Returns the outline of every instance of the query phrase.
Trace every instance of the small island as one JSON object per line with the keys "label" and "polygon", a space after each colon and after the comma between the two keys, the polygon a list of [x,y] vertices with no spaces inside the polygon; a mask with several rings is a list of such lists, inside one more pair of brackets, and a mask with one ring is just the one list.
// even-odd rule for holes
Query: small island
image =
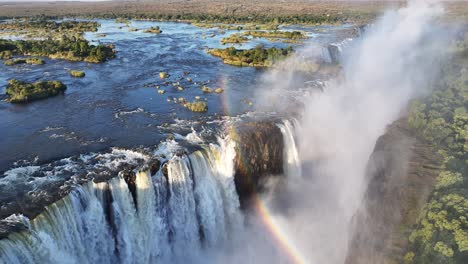
{"label": "small island", "polygon": [[207,102],[203,101],[199,101],[197,100],[193,102],[186,102],[184,105],[186,108],[193,112],[203,113],[208,111],[208,107]]}
{"label": "small island", "polygon": [[157,27],[152,27],[146,30],[144,30],[144,33],[149,33],[158,34],[162,33],[162,31],[159,26],[155,26]]}
{"label": "small island", "polygon": [[223,45],[228,44],[240,44],[248,41],[249,40],[247,37],[240,34],[233,34],[229,36],[222,39],[221,42]]}
{"label": "small island", "polygon": [[52,59],[63,59],[71,61],[83,61],[93,63],[100,63],[115,57],[115,51],[112,45],[103,45],[101,44],[97,46],[89,44],[89,42],[83,39],[69,38],[65,36],[62,40],[12,40],[0,39],[0,54],[6,58],[14,55],[33,56],[41,56],[48,57]]}
{"label": "small island", "polygon": [[281,31],[276,30],[272,31],[249,31],[242,33],[245,35],[260,38],[279,39],[277,38],[284,39],[298,40],[307,38],[303,32],[297,31]]}
{"label": "small island", "polygon": [[6,100],[11,103],[20,104],[55,96],[64,92],[68,88],[62,82],[58,81],[40,81],[32,83],[25,82],[14,79],[9,81],[6,90],[6,94],[10,97]]}
{"label": "small island", "polygon": [[45,64],[45,61],[43,59],[37,58],[27,58],[25,59],[9,59],[4,62],[5,65],[10,66],[20,64],[26,64],[37,65],[41,65]]}
{"label": "small island", "polygon": [[71,76],[77,78],[81,78],[85,77],[85,73],[84,71],[72,70],[69,72]]}
{"label": "small island", "polygon": [[262,45],[259,45],[253,49],[244,50],[231,47],[224,49],[209,49],[207,52],[212,55],[223,59],[223,63],[236,66],[264,67],[268,67],[272,66],[276,62],[282,60],[294,52],[292,47],[284,48],[266,48]]}
{"label": "small island", "polygon": [[38,20],[33,20],[29,19],[24,21],[9,21],[5,23],[0,23],[0,34],[13,35],[25,40],[30,39],[40,40],[51,39],[58,40],[66,36],[70,38],[74,37],[75,38],[84,39],[83,34],[85,32],[97,32],[100,23],[93,21],[63,21],[59,22],[55,21],[42,19]]}

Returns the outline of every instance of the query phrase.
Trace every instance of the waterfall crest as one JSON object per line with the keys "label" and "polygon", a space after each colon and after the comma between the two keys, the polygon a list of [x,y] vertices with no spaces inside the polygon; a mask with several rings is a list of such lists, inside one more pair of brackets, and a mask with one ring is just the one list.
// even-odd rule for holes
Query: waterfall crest
{"label": "waterfall crest", "polygon": [[[69,194],[47,207],[32,220],[22,216],[12,215],[12,221],[24,222],[25,230],[20,232],[13,232],[6,238],[0,240],[0,263],[185,263],[203,259],[216,263],[220,258],[224,258],[220,252],[226,252],[234,243],[238,243],[240,234],[245,232],[246,219],[241,209],[241,202],[236,187],[235,178],[240,166],[253,166],[238,157],[237,141],[229,134],[222,138],[217,138],[217,143],[201,144],[190,154],[174,141],[164,142],[152,155],[158,157],[159,162],[153,162],[154,158],[145,153],[145,164],[135,167],[123,166],[116,176],[100,182],[92,181],[73,187]],[[276,124],[260,125],[264,130],[265,137],[270,137],[272,132],[283,146],[271,148],[280,154],[273,155],[282,158],[270,162],[283,167],[284,175],[291,177],[301,177],[300,163],[295,138],[295,122],[284,120]],[[270,140],[257,146],[262,150]],[[268,168],[263,168],[264,177],[268,177]],[[253,158],[256,150],[250,150]],[[253,132],[257,127],[250,125]]]}
{"label": "waterfall crest", "polygon": [[167,161],[167,174],[160,168],[153,176],[148,169],[135,172],[135,199],[122,173],[106,182],[95,183],[89,182],[73,189],[69,195],[45,208],[44,212],[31,221],[24,219],[29,227],[26,231],[13,233],[6,239],[0,240],[0,263],[153,263],[158,262],[167,263],[190,258],[191,254],[198,254],[201,249],[219,246],[230,234],[234,226],[242,224],[242,215],[239,209],[239,199],[235,190],[233,177],[235,152],[233,143],[220,138],[219,144],[211,144],[191,154],[175,155]]}

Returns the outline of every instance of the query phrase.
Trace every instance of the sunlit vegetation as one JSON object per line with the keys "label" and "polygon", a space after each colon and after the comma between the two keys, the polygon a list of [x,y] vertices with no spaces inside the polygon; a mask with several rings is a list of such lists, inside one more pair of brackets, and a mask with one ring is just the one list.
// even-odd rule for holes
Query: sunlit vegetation
{"label": "sunlit vegetation", "polygon": [[159,26],[154,26],[156,27],[152,27],[144,31],[144,33],[149,33],[158,34],[162,33],[162,31]]}
{"label": "sunlit vegetation", "polygon": [[205,93],[212,93],[212,89],[204,85],[201,87],[202,92]]}
{"label": "sunlit vegetation", "polygon": [[9,97],[7,100],[12,103],[25,103],[50,97],[55,96],[64,92],[68,88],[62,82],[58,81],[40,81],[33,83],[24,82],[13,79],[9,81],[6,89],[6,93]]}
{"label": "sunlit vegetation", "polygon": [[132,22],[128,19],[123,17],[119,17],[115,19],[116,24],[117,23],[129,24]]}
{"label": "sunlit vegetation", "polygon": [[224,24],[220,23],[204,22],[194,22],[193,25],[202,28],[217,28],[221,30],[273,30],[277,30],[279,25],[277,23],[263,24],[248,23],[244,24]]}
{"label": "sunlit vegetation", "polygon": [[186,102],[184,105],[186,108],[193,112],[206,112],[208,111],[208,107],[207,102],[203,101],[196,101],[192,102]]}
{"label": "sunlit vegetation", "polygon": [[25,64],[40,65],[45,64],[45,61],[39,58],[27,58],[25,59],[9,59],[4,62],[5,65],[10,66],[20,64]]}
{"label": "sunlit vegetation", "polygon": [[81,39],[73,39],[65,38],[61,40],[16,40],[18,41],[0,39],[0,52],[8,52],[14,55],[46,56],[53,59],[63,59],[73,61],[83,61],[95,63],[101,63],[115,56],[115,52],[111,45],[97,45],[99,46],[91,45],[88,41]]}
{"label": "sunlit vegetation", "polygon": [[[252,15],[236,15],[200,14],[194,14],[159,14],[137,15],[131,15],[132,19],[150,19],[170,21],[176,20],[178,21],[183,20],[185,21],[202,22],[214,24],[218,23],[227,24],[235,24],[246,25],[244,24],[256,25],[283,24],[281,23],[294,24],[332,24],[347,21],[356,15],[351,14],[347,15],[341,14],[334,15],[328,14],[306,14],[274,16],[262,14]],[[241,28],[244,29],[260,29],[258,28]]]}
{"label": "sunlit vegetation", "polygon": [[79,78],[85,77],[85,73],[84,71],[72,70],[69,72],[72,77]]}
{"label": "sunlit vegetation", "polygon": [[0,51],[0,59],[4,60],[11,59],[13,56],[13,52],[10,50],[3,50],[5,51]]}
{"label": "sunlit vegetation", "polygon": [[249,31],[242,33],[245,35],[262,38],[283,38],[287,39],[298,40],[306,38],[305,34],[303,32],[297,31],[280,31],[274,30],[276,31]]}
{"label": "sunlit vegetation", "polygon": [[0,23],[0,34],[2,33],[19,36],[25,39],[52,39],[59,40],[65,36],[69,38],[83,38],[83,32],[96,32],[100,24],[93,21],[70,21],[68,20],[59,22],[40,19],[42,20],[30,20],[2,23]]}
{"label": "sunlit vegetation", "polygon": [[90,21],[64,21],[58,22],[46,20],[39,20],[37,21],[27,21],[7,23],[0,23],[0,30],[6,30],[15,31],[22,30],[41,29],[45,29],[49,31],[58,32],[70,31],[81,32],[96,32],[100,25],[98,22]]}
{"label": "sunlit vegetation", "polygon": [[436,91],[425,100],[413,102],[408,120],[411,127],[417,132],[419,136],[433,143],[435,149],[444,160],[443,167],[437,179],[434,190],[420,217],[419,224],[409,237],[410,247],[405,257],[406,263],[465,263],[468,258],[468,174],[466,170],[468,163],[468,115],[466,107],[468,106],[468,88],[467,57],[460,56],[464,61],[464,65],[455,65],[446,73],[447,79],[443,88]]}
{"label": "sunlit vegetation", "polygon": [[266,67],[270,67],[271,66],[278,61],[282,60],[293,53],[292,47],[284,48],[266,48],[262,45],[258,45],[253,49],[244,50],[231,47],[224,49],[214,49],[208,50],[208,53],[214,56],[222,58],[224,63],[236,66]]}
{"label": "sunlit vegetation", "polygon": [[249,39],[246,37],[240,34],[233,34],[229,36],[222,39],[221,42],[223,45],[228,44],[240,44],[248,41]]}

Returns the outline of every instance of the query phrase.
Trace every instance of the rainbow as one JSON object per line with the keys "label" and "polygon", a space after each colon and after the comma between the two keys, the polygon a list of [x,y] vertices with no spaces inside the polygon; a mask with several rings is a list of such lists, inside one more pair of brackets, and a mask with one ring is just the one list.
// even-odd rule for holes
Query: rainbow
{"label": "rainbow", "polygon": [[[275,243],[278,247],[285,255],[291,263],[298,264],[308,264],[307,258],[303,255],[293,241],[283,229],[282,227],[274,217],[267,205],[256,191],[254,190],[252,199],[255,211],[255,212],[260,218],[261,222],[269,233],[273,238]],[[229,85],[229,81],[227,77],[221,76],[218,80],[219,87],[223,88],[224,92],[221,96],[220,100],[224,111],[224,114],[229,115],[231,112],[232,103],[229,97],[230,89],[226,89]],[[230,131],[230,135],[231,139],[236,138],[236,130],[231,128]],[[245,166],[241,165],[241,170],[246,170]],[[243,164],[245,162],[243,158],[239,157]],[[242,155],[240,152],[238,155]]]}
{"label": "rainbow", "polygon": [[287,256],[291,263],[298,264],[305,264],[309,263],[294,243],[293,239],[291,239],[272,215],[267,205],[256,192],[253,196],[254,207],[262,222],[273,237],[274,237],[275,241],[279,247]]}

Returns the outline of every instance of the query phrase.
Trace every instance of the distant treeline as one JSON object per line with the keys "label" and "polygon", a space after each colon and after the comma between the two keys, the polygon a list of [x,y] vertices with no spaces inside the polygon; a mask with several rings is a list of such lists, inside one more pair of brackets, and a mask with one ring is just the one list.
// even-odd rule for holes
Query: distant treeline
{"label": "distant treeline", "polygon": [[[272,23],[277,24],[332,24],[365,19],[370,15],[357,13],[337,14],[308,14],[286,15],[278,15],[280,16],[259,14],[257,15],[237,15],[201,14],[192,14],[188,13],[182,14],[159,13],[147,14],[121,14],[103,13],[101,14],[94,14],[90,15],[84,14],[78,16],[73,14],[66,14],[59,16],[33,16],[32,19],[39,19],[43,20],[58,19],[69,17],[80,17],[90,19],[98,18],[107,19],[125,19],[148,20],[173,21],[182,21],[201,22],[218,23],[241,24],[247,23],[270,24]],[[10,19],[13,17],[0,17],[0,19]]]}
{"label": "distant treeline", "polygon": [[0,30],[20,30],[39,29],[43,29],[60,32],[64,31],[83,32],[91,31],[95,33],[100,25],[98,22],[90,21],[64,21],[58,22],[46,20],[37,20],[33,19],[31,20],[18,22],[6,23],[0,23]]}

